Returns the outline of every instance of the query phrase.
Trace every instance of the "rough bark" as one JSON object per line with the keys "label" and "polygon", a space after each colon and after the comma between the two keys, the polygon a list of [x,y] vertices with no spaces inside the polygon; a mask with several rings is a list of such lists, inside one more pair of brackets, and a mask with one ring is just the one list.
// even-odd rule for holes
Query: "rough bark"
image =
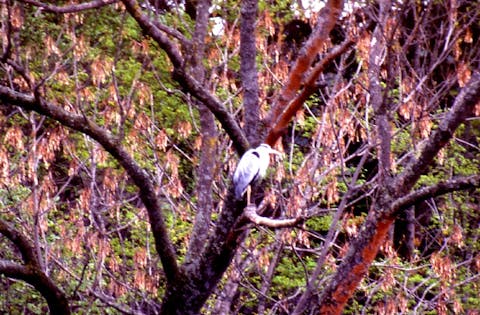
{"label": "rough bark", "polygon": [[[346,50],[353,42],[348,41],[348,44],[342,46],[342,48],[331,54],[312,71],[312,75],[305,80],[310,67],[317,56],[328,37],[336,22],[343,8],[343,1],[335,0],[330,0],[321,11],[318,17],[318,23],[309,39],[301,50],[299,56],[290,72],[288,80],[275,103],[273,105],[266,119],[266,124],[268,128],[268,134],[266,138],[265,143],[273,146],[295,114],[301,107],[306,99],[315,91],[315,82],[324,67],[336,57]],[[304,85],[303,92],[296,98],[297,92]]]}
{"label": "rough bark", "polygon": [[[185,261],[189,263],[199,255],[203,250],[208,234],[211,221],[212,201],[212,191],[213,175],[216,159],[217,130],[213,114],[208,109],[205,105],[195,100],[200,116],[200,125],[202,137],[202,142],[200,150],[200,161],[198,171],[198,182],[196,187],[198,199],[194,225],[192,231],[189,247]],[[195,29],[193,39],[193,46],[194,52],[190,60],[192,71],[192,75],[200,82],[204,82],[205,70],[203,66],[203,61],[205,54],[205,39],[207,32],[209,14],[209,10],[211,3],[209,0],[199,0],[197,4]]]}
{"label": "rough bark", "polygon": [[198,198],[197,207],[198,210],[195,216],[195,220],[188,251],[185,261],[188,263],[197,258],[202,251],[206,243],[210,229],[211,218],[211,214],[213,206],[212,195],[212,186],[214,178],[214,174],[217,154],[216,154],[218,134],[213,116],[203,105],[199,105],[200,121],[202,136],[202,142],[200,150],[200,161],[198,169],[198,173],[197,194]]}
{"label": "rough bark", "polygon": [[34,249],[30,244],[30,241],[22,234],[14,228],[2,220],[0,220],[0,234],[2,234],[12,242],[21,253],[24,264],[20,264],[4,260],[0,260],[0,273],[7,277],[24,281],[35,287],[46,300],[51,314],[67,315],[71,313],[67,297],[64,293],[42,270]]}
{"label": "rough bark", "polygon": [[241,16],[240,39],[240,55],[241,61],[240,70],[240,74],[242,82],[243,94],[244,120],[245,124],[244,129],[247,139],[252,147],[256,146],[260,144],[260,140],[258,136],[259,107],[258,92],[258,76],[256,66],[256,49],[255,26],[256,25],[258,0],[247,0],[241,2]]}
{"label": "rough bark", "polygon": [[289,102],[294,99],[296,94],[304,82],[304,78],[313,62],[317,56],[328,37],[336,22],[343,8],[343,1],[339,0],[329,0],[319,14],[317,24],[308,40],[302,48],[289,75],[288,79],[277,100],[273,105],[271,110],[266,120],[267,126],[271,129],[280,115],[285,109]]}
{"label": "rough bark", "polygon": [[478,176],[438,185],[407,195],[422,174],[426,172],[433,159],[437,154],[448,142],[457,128],[465,119],[473,114],[474,107],[480,100],[480,75],[475,72],[467,86],[465,86],[457,97],[453,107],[441,123],[439,127],[430,137],[417,159],[412,161],[398,177],[394,179],[392,183],[386,187],[379,187],[376,201],[372,207],[365,223],[356,239],[351,244],[347,254],[338,268],[333,278],[321,294],[319,302],[319,314],[340,314],[348,300],[352,295],[361,280],[367,272],[369,267],[376,255],[380,246],[384,241],[398,211],[419,201],[430,193],[440,193],[448,188],[456,190],[465,189],[464,187],[478,187]]}
{"label": "rough bark", "polygon": [[73,13],[87,10],[96,9],[108,5],[118,2],[120,0],[96,0],[84,3],[78,4],[74,4],[61,6],[57,6],[49,4],[34,0],[22,0],[19,2],[22,2],[36,6],[47,12],[58,13],[62,14],[67,13]]}
{"label": "rough bark", "polygon": [[[135,0],[122,0],[131,16],[135,19],[144,32],[149,36],[153,38],[158,45],[166,52],[174,68],[173,75],[177,82],[187,91],[206,106],[213,113],[220,123],[231,139],[237,152],[241,155],[248,149],[248,142],[243,132],[231,113],[226,108],[215,96],[208,92],[201,83],[191,76],[185,67],[185,60],[180,51],[179,47],[166,36],[147,15],[142,13],[138,4]],[[188,51],[191,47],[183,47]]]}
{"label": "rough bark", "polygon": [[355,241],[350,245],[350,249],[335,273],[334,277],[323,291],[320,297],[318,314],[327,314],[332,315],[337,314],[341,314],[345,305],[368,270],[369,267],[376,255],[379,247],[383,242],[393,221],[391,218],[383,218],[378,216],[370,216]]}
{"label": "rough bark", "polygon": [[242,213],[245,204],[242,202],[237,202],[234,197],[234,190],[231,186],[225,199],[225,205],[216,223],[215,229],[209,238],[204,251],[193,263],[185,266],[183,277],[179,278],[174,287],[170,288],[171,295],[165,296],[163,303],[164,307],[163,314],[197,314],[213,291],[230,264],[234,256],[239,245],[244,239],[248,230],[240,228],[236,224]]}
{"label": "rough bark", "polygon": [[387,50],[386,37],[388,10],[390,10],[390,1],[382,1],[380,4],[379,21],[374,30],[371,43],[368,66],[369,86],[369,92],[371,104],[375,114],[376,133],[375,134],[378,145],[378,156],[379,168],[380,184],[383,185],[390,172],[391,165],[390,161],[391,149],[391,130],[389,114],[389,103],[387,94],[387,90],[381,87],[382,80],[381,71],[387,56]]}
{"label": "rough bark", "polygon": [[155,241],[156,247],[163,265],[166,277],[169,282],[174,282],[179,273],[174,249],[169,238],[159,200],[157,197],[153,183],[147,172],[140,167],[130,155],[126,152],[118,141],[109,133],[83,116],[71,113],[40,98],[36,98],[30,95],[18,92],[4,86],[0,86],[0,99],[3,104],[19,106],[27,110],[31,110],[57,121],[63,125],[72,129],[88,135],[102,145],[104,149],[112,155],[124,168],[139,189],[140,197],[147,210]]}

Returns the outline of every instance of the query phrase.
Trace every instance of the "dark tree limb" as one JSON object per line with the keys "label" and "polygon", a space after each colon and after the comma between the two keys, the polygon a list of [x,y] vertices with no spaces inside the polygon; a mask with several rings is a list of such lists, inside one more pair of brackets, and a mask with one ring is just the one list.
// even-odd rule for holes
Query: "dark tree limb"
{"label": "dark tree limb", "polygon": [[175,43],[168,38],[155,24],[146,14],[142,13],[140,6],[135,0],[121,0],[130,14],[137,22],[145,34],[149,36],[156,41],[160,48],[164,50],[175,68],[179,67],[183,67],[185,63],[184,59],[180,52],[180,50]]}
{"label": "dark tree limb", "polygon": [[217,153],[218,133],[213,115],[203,104],[199,104],[199,111],[200,125],[202,136],[202,143],[200,149],[200,160],[198,169],[197,195],[198,198],[194,224],[191,234],[189,246],[185,262],[188,263],[199,258],[204,249],[209,234],[211,221],[211,215],[213,207],[212,190],[212,186],[214,179],[214,171],[217,164]]}
{"label": "dark tree limb", "polygon": [[[238,154],[243,154],[249,147],[248,142],[242,130],[233,116],[221,102],[205,88],[203,84],[190,75],[186,66],[186,62],[177,45],[173,42],[152,22],[148,16],[142,13],[136,0],[122,0],[131,16],[135,19],[144,32],[155,40],[158,45],[164,50],[172,63],[174,68],[173,73],[174,78],[183,88],[206,106],[215,116],[222,125],[224,129],[230,137]],[[191,47],[185,47],[188,51]]]}
{"label": "dark tree limb", "polygon": [[57,121],[61,124],[72,129],[88,135],[102,145],[104,149],[112,155],[124,168],[139,189],[140,198],[146,207],[155,240],[156,248],[159,254],[165,273],[168,282],[174,282],[179,274],[175,251],[169,238],[161,208],[155,189],[151,179],[145,170],[140,167],[130,155],[126,152],[118,141],[108,132],[88,119],[84,116],[71,113],[40,98],[18,92],[4,86],[0,86],[0,97],[1,103],[5,104],[18,106],[27,110],[31,110]]}
{"label": "dark tree limb", "polygon": [[0,273],[10,278],[21,280],[27,282],[40,292],[42,296],[46,299],[51,315],[66,315],[70,314],[70,308],[68,304],[68,301],[64,293],[57,287],[53,281],[40,270],[29,265],[22,265],[11,262],[10,261],[0,260]]}
{"label": "dark tree limb", "polygon": [[27,264],[31,264],[36,266],[40,265],[34,249],[31,245],[30,241],[21,233],[17,230],[2,220],[0,220],[0,233],[10,240],[17,248],[20,252],[22,256],[23,261]]}
{"label": "dark tree limb", "polygon": [[[300,54],[291,70],[287,81],[278,98],[274,104],[266,120],[266,125],[271,129],[288,104],[294,99],[297,92],[304,82],[304,77],[307,72],[320,51],[324,42],[328,39],[330,32],[333,28],[343,8],[343,0],[329,0],[321,10],[318,16],[318,21],[316,26],[310,37],[301,50]],[[272,142],[266,142],[273,146]],[[278,139],[272,139],[276,141]]]}
{"label": "dark tree limb", "polygon": [[40,8],[46,12],[57,13],[61,14],[68,13],[74,13],[87,10],[96,9],[108,5],[118,2],[120,0],[96,0],[88,2],[77,4],[73,4],[61,6],[58,6],[41,2],[42,1],[30,0],[21,0],[21,2],[35,6]]}
{"label": "dark tree limb", "polygon": [[203,85],[189,76],[186,72],[184,68],[176,68],[174,71],[174,76],[181,85],[191,94],[204,104],[215,116],[231,139],[237,153],[241,156],[250,147],[244,133],[233,116],[217,98],[207,91]]}
{"label": "dark tree limb", "polygon": [[463,190],[480,187],[480,175],[472,175],[474,176],[455,178],[451,180],[440,182],[434,185],[426,187],[421,188],[417,190],[411,192],[406,195],[395,200],[392,205],[390,210],[393,214],[397,214],[398,212],[410,207],[416,204],[421,201],[456,191]]}
{"label": "dark tree limb", "polygon": [[338,57],[343,54],[355,44],[358,38],[349,38],[341,44],[333,49],[313,68],[305,82],[303,88],[300,93],[295,96],[286,106],[286,108],[276,119],[268,134],[265,142],[271,145],[273,145],[282,134],[298,110],[300,110],[307,99],[318,90],[317,81],[318,77],[325,69],[329,65]]}
{"label": "dark tree limb", "polygon": [[[211,214],[213,206],[212,193],[212,186],[214,177],[213,173],[216,165],[216,154],[218,132],[212,112],[203,104],[203,103],[196,101],[199,112],[199,116],[202,139],[200,151],[200,159],[198,171],[198,181],[196,189],[198,199],[194,225],[192,231],[188,250],[186,255],[185,262],[187,264],[198,258],[203,250],[208,237],[211,220]],[[194,52],[189,60],[193,75],[197,81],[204,82],[205,70],[203,65],[203,61],[205,57],[205,39],[208,31],[209,9],[211,4],[211,0],[198,0],[196,8],[196,19],[194,35],[192,40]]]}
{"label": "dark tree limb", "polygon": [[207,299],[212,293],[231,262],[239,245],[244,239],[249,229],[235,227],[240,218],[245,205],[243,202],[235,200],[233,186],[231,186],[225,198],[225,205],[219,217],[215,223],[215,229],[208,239],[204,251],[200,254],[198,258],[188,265],[185,265],[183,271],[185,275],[177,283],[172,293],[164,298],[163,305],[174,305],[174,307],[162,309],[163,314],[198,314]]}
{"label": "dark tree limb", "polygon": [[386,39],[384,33],[387,29],[387,24],[388,10],[390,10],[390,2],[386,0],[380,3],[379,22],[376,26],[372,36],[368,65],[368,69],[369,85],[368,89],[370,97],[370,101],[375,114],[376,134],[376,143],[378,143],[378,151],[379,173],[380,184],[384,185],[387,177],[390,172],[391,165],[390,161],[391,151],[391,127],[389,119],[389,102],[387,98],[387,89],[381,88],[382,81],[381,70],[387,56],[387,48]]}
{"label": "dark tree limb", "polygon": [[[400,208],[410,205],[413,196],[428,196],[427,191],[431,194],[456,190],[465,189],[477,184],[478,179],[468,178],[457,182],[453,181],[448,184],[438,184],[436,188],[427,188],[408,197],[407,193],[410,191],[421,175],[426,173],[434,158],[438,153],[449,141],[460,124],[468,117],[473,115],[474,107],[480,100],[480,73],[475,73],[467,84],[458,95],[452,108],[426,142],[417,159],[410,162],[402,173],[397,176],[388,187],[379,187],[376,201],[373,205],[365,223],[356,239],[352,242],[348,251],[338,268],[334,276],[322,293],[319,300],[319,314],[341,314],[345,305],[368,270],[387,234]],[[396,203],[399,199],[404,201]],[[458,186],[454,188],[455,182]]]}
{"label": "dark tree limb", "polygon": [[406,194],[417,181],[420,176],[425,173],[433,160],[441,149],[449,142],[458,126],[467,118],[473,115],[475,106],[480,100],[480,73],[475,72],[469,82],[460,92],[456,98],[453,106],[439,126],[428,139],[421,150],[419,157],[407,165],[404,170],[396,179],[394,185],[396,195],[400,197]]}
{"label": "dark tree limb", "polygon": [[272,228],[277,228],[294,227],[304,221],[303,217],[292,218],[286,219],[273,219],[266,217],[261,216],[256,212],[258,208],[254,205],[248,205],[244,210],[244,214],[246,218],[256,225],[260,225]]}
{"label": "dark tree limb", "polygon": [[259,98],[258,75],[256,65],[256,39],[255,28],[257,16],[258,4],[258,0],[246,0],[241,2],[240,51],[240,57],[241,61],[240,68],[240,73],[243,90],[243,99],[245,130],[246,135],[250,145],[255,146],[259,145],[261,140],[258,136],[259,106]]}
{"label": "dark tree limb", "polygon": [[51,314],[70,314],[70,309],[67,298],[62,290],[59,289],[56,285],[42,270],[34,249],[31,245],[29,240],[19,231],[2,220],[0,220],[0,234],[2,234],[12,242],[20,252],[23,260],[25,264],[21,264],[6,260],[0,259],[0,273],[7,277],[24,281],[35,287],[46,300]]}

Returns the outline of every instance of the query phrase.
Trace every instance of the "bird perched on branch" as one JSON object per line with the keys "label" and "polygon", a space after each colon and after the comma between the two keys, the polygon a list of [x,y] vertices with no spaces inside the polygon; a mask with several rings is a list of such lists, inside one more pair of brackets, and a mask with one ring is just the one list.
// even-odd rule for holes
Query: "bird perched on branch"
{"label": "bird perched on branch", "polygon": [[270,154],[276,154],[281,156],[280,152],[273,149],[267,144],[264,143],[256,148],[249,149],[241,158],[238,164],[233,177],[233,182],[235,189],[235,197],[237,200],[241,199],[245,192],[247,192],[247,204],[250,204],[251,185],[265,176],[270,160]]}

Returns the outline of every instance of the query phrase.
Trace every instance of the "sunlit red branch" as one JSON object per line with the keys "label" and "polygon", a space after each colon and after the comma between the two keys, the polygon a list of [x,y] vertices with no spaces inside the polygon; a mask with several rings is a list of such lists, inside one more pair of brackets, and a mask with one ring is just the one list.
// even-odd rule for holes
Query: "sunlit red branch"
{"label": "sunlit red branch", "polygon": [[277,117],[267,137],[266,142],[272,147],[285,129],[292,118],[303,105],[306,100],[317,90],[317,86],[316,82],[318,77],[333,60],[347,51],[357,41],[354,39],[348,39],[333,50],[327,55],[313,68],[305,82],[304,86],[301,92],[288,103],[285,110]]}
{"label": "sunlit red branch", "polygon": [[[287,82],[276,102],[273,106],[266,120],[268,125],[271,129],[278,118],[287,107],[290,102],[294,99],[297,92],[304,83],[305,76],[317,55],[321,50],[336,22],[343,8],[343,1],[339,0],[329,0],[325,6],[320,12],[318,19],[318,23],[309,39],[300,52],[300,55],[297,59],[291,71]],[[274,144],[267,141],[270,145]]]}

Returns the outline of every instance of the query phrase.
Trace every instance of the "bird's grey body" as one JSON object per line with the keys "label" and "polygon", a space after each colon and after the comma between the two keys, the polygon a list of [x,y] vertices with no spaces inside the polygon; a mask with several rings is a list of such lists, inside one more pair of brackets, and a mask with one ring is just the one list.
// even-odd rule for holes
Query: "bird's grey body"
{"label": "bird's grey body", "polygon": [[241,158],[238,164],[233,177],[233,181],[235,189],[235,195],[236,199],[241,199],[248,187],[256,181],[264,177],[268,168],[270,159],[269,154],[271,153],[280,155],[281,153],[273,149],[267,144],[262,144],[256,148],[249,149]]}

